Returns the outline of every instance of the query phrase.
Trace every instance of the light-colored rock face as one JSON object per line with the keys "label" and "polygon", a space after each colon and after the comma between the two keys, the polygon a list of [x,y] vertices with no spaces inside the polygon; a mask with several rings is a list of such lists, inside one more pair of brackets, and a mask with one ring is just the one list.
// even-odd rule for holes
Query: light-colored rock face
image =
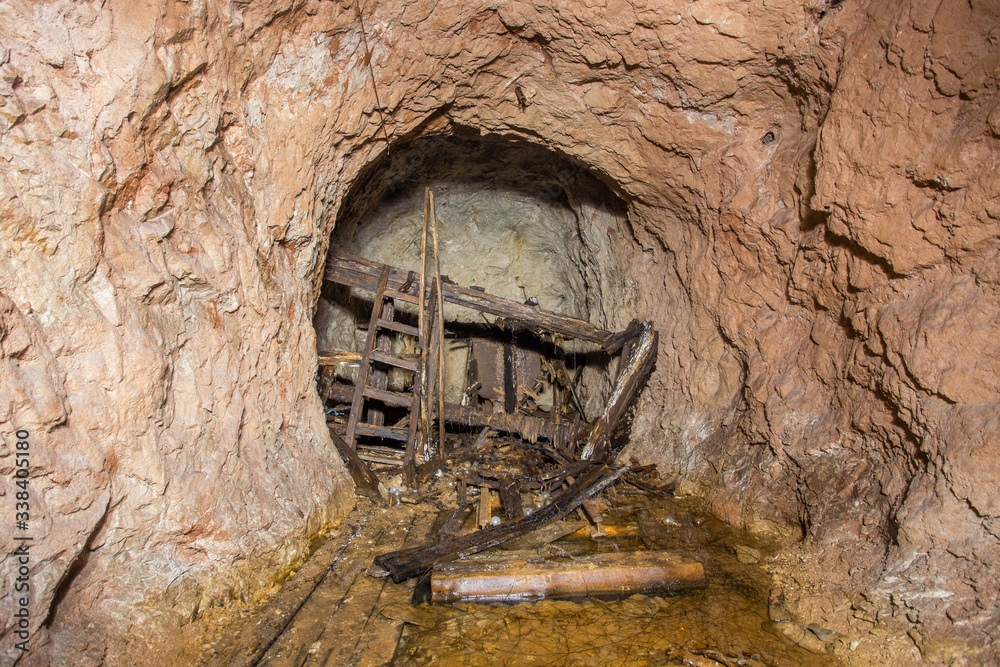
{"label": "light-colored rock face", "polygon": [[[425,187],[434,193],[442,275],[463,286],[488,286],[490,293],[519,302],[535,297],[542,308],[588,320],[608,330],[621,330],[638,314],[634,311],[637,281],[627,277],[619,260],[625,247],[626,217],[623,203],[589,173],[547,150],[528,144],[477,138],[436,135],[394,147],[389,156],[370,167],[339,208],[331,243],[340,249],[418,273]],[[319,299],[315,321],[318,350],[362,350],[372,295],[329,285]],[[588,415],[599,414],[611,389],[607,367],[596,363],[585,369],[580,396]],[[445,394],[448,401],[460,402],[466,385],[465,345],[458,341],[445,363]],[[447,320],[483,325],[482,313],[446,304],[444,309]],[[594,351],[594,344],[563,341],[563,348],[584,353]],[[414,315],[416,308],[397,302],[397,308]],[[428,249],[433,252],[432,230],[428,230]]]}
{"label": "light-colored rock face", "polygon": [[[824,595],[848,597],[860,591],[916,626],[926,656],[941,659],[996,638],[998,573],[1000,342],[998,27],[997,5],[981,0],[831,3],[814,0],[659,2],[367,2],[368,69],[355,5],[312,0],[72,3],[13,1],[0,4],[0,415],[2,488],[10,507],[14,430],[29,429],[32,443],[32,623],[39,659],[78,663],[123,655],[121,641],[155,644],[162,630],[233,594],[251,593],[297,558],[309,536],[348,510],[351,490],[327,435],[313,383],[319,278],[337,212],[350,187],[392,142],[459,130],[530,142],[583,164],[627,203],[629,221],[610,241],[626,276],[637,285],[636,313],[649,313],[661,331],[661,355],[633,428],[632,454],[657,463],[708,494],[721,516],[765,530],[800,524],[808,539],[796,549],[812,560]],[[11,611],[16,600],[4,586],[0,606]],[[3,660],[14,657],[7,632]]]}

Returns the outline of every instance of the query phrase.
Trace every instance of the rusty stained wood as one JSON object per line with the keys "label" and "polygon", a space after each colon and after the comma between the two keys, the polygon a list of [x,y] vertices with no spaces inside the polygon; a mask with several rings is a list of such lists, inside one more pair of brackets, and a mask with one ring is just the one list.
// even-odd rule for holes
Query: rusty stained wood
{"label": "rusty stained wood", "polygon": [[658,346],[658,335],[651,324],[646,324],[639,336],[630,340],[635,341],[624,361],[623,369],[616,380],[612,395],[609,399],[601,416],[594,423],[582,449],[581,458],[587,460],[602,460],[608,453],[613,443],[621,440],[628,427],[627,415],[649,377],[655,364]]}
{"label": "rusty stained wood", "polygon": [[498,431],[517,434],[529,442],[534,443],[541,437],[553,441],[558,437],[567,438],[571,436],[571,425],[565,424],[557,424],[551,419],[544,419],[521,413],[508,414],[504,413],[488,413],[471,408],[454,404],[445,403],[445,421],[454,424],[462,424],[468,426],[486,426]]}
{"label": "rusty stained wood", "polygon": [[374,565],[383,570],[397,583],[430,570],[433,565],[476,553],[530,533],[549,522],[560,519],[577,507],[584,500],[598,493],[616,480],[625,472],[625,468],[614,469],[599,463],[593,463],[575,482],[547,505],[529,516],[516,521],[490,526],[476,532],[425,545],[379,555],[374,560]]}
{"label": "rusty stained wood", "polygon": [[625,596],[637,593],[644,594],[681,591],[706,586],[704,568],[700,562],[685,560],[676,554],[662,551],[644,551],[628,553],[607,553],[584,557],[577,557],[567,562],[512,556],[473,559],[434,565],[431,578],[432,602],[515,602],[548,598],[575,598],[587,596]]}
{"label": "rusty stained wood", "polygon": [[[577,425],[564,422],[557,425],[552,419],[545,419],[520,413],[510,415],[502,413],[489,413],[472,408],[445,402],[445,422],[475,427],[479,426],[488,427],[502,432],[513,433],[534,444],[540,437],[554,442],[556,438],[567,440],[572,436]],[[327,399],[342,403],[351,403],[354,391],[350,386],[342,384],[332,384],[327,393]]]}
{"label": "rusty stained wood", "polygon": [[344,459],[349,472],[356,486],[356,490],[366,495],[378,506],[382,506],[388,498],[386,490],[365,462],[359,456],[356,450],[352,448],[331,428],[330,433],[338,450]]}
{"label": "rusty stained wood", "polygon": [[375,286],[376,295],[372,311],[356,384],[352,398],[351,407],[345,439],[348,446],[353,449],[356,445],[356,432],[364,399],[363,393],[367,382],[370,369],[370,357],[374,348],[378,329],[377,324],[382,308],[386,288],[388,283],[390,272],[388,267],[384,267]]}
{"label": "rusty stained wood", "polygon": [[[530,329],[542,329],[572,338],[590,341],[603,345],[616,342],[621,336],[616,337],[614,333],[600,329],[587,322],[575,318],[530,306],[442,280],[440,291],[443,301],[500,317]],[[375,291],[384,265],[338,251],[332,251],[329,255],[324,276],[326,280],[369,291]],[[397,290],[405,282],[408,272],[390,266],[389,287]]]}

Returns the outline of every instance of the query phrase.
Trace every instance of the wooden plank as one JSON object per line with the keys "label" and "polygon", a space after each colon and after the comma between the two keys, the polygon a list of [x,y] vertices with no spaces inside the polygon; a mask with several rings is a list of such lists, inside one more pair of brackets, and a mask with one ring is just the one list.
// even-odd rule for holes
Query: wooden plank
{"label": "wooden plank", "polygon": [[[530,306],[448,282],[442,281],[441,288],[442,297],[446,302],[497,316],[531,329],[538,328],[561,334],[567,337],[595,342],[603,346],[614,333],[597,328],[585,321]],[[355,256],[335,250],[329,254],[324,276],[326,280],[370,291],[375,290],[383,265]],[[408,272],[390,267],[389,285],[397,290],[406,281]]]}
{"label": "wooden plank", "polygon": [[387,456],[369,453],[364,450],[363,446],[359,446],[358,453],[358,457],[364,461],[385,465],[389,465],[400,466],[404,465],[402,457]]}
{"label": "wooden plank", "polygon": [[[428,420],[426,400],[427,387],[426,383],[427,369],[426,298],[427,294],[426,273],[426,259],[429,197],[430,189],[425,186],[425,192],[420,255],[419,281],[417,288],[419,298],[417,306],[418,312],[417,343],[419,350],[419,367],[414,376],[413,397],[404,460],[404,480],[408,487],[413,488],[416,476],[416,453],[419,439],[425,443],[426,434],[428,430]],[[421,447],[425,460],[430,458],[430,454],[426,447]]]}
{"label": "wooden plank", "polygon": [[641,334],[636,338],[617,380],[612,393],[597,424],[590,432],[580,457],[587,460],[602,460],[610,449],[614,441],[622,439],[628,426],[625,417],[651,373],[656,360],[658,345],[658,334],[648,323]]}
{"label": "wooden plank", "polygon": [[339,452],[344,458],[349,472],[356,486],[356,490],[368,496],[375,505],[383,506],[388,497],[381,494],[386,490],[355,450],[350,447],[340,436],[330,429],[332,438]]}
{"label": "wooden plank", "polygon": [[[427,377],[427,393],[426,397],[428,409],[428,427],[425,434],[427,451],[432,451],[430,444],[430,438],[434,420],[440,418],[437,399],[438,389],[438,378],[441,371],[441,357],[443,352],[437,343],[438,339],[436,334],[439,323],[436,306],[440,291],[436,289],[436,279],[431,280],[431,296],[429,300],[430,312],[429,331],[427,332],[428,356],[426,367]],[[438,454],[443,456],[439,445]]]}
{"label": "wooden plank", "polygon": [[431,579],[432,602],[517,602],[547,598],[576,598],[586,596],[625,596],[638,593],[645,594],[682,591],[706,586],[704,568],[700,562],[686,561],[676,554],[662,551],[645,551],[630,553],[607,553],[575,558],[568,562],[514,557],[475,559],[435,565]]}
{"label": "wooden plank", "polygon": [[411,405],[413,395],[383,390],[372,387],[367,387],[363,390],[366,398],[374,399],[380,401],[385,404],[396,407],[407,407]]}
{"label": "wooden plank", "polygon": [[433,191],[429,189],[429,210],[434,252],[434,266],[436,293],[437,323],[437,331],[436,340],[439,351],[439,370],[437,374],[437,387],[439,438],[439,453],[443,458],[447,454],[445,433],[444,408],[444,371],[445,365],[444,324],[445,320],[443,307],[444,303],[441,290],[442,286],[442,280],[440,271],[439,250],[434,195]]}
{"label": "wooden plank", "polygon": [[356,441],[356,431],[364,400],[363,391],[366,384],[370,367],[369,358],[375,343],[375,338],[377,331],[376,323],[380,315],[383,296],[390,274],[390,269],[387,265],[382,271],[375,289],[376,294],[361,362],[352,401],[345,439],[349,447],[354,448]]}
{"label": "wooden plank", "polygon": [[380,319],[378,322],[378,326],[383,329],[391,330],[403,334],[415,337],[419,335],[419,329],[416,327],[392,320]]}
{"label": "wooden plank", "polygon": [[[387,587],[385,581],[365,576],[360,569],[352,569],[349,587],[342,591],[342,597],[327,609],[316,609],[317,614],[328,621],[321,634],[296,664],[310,667],[351,665],[355,666],[368,663],[361,655],[368,650],[378,650],[385,653],[375,664],[386,664],[395,650],[395,642],[381,642],[382,646],[369,646],[367,639],[373,634],[370,629],[377,618],[377,610],[387,602],[408,599],[412,594],[412,586],[400,587]],[[417,511],[404,508],[404,514],[384,515],[389,523],[378,525],[379,532],[374,535],[367,531],[366,538],[374,540],[385,548],[397,545],[401,546],[424,531],[417,529],[416,522]]]}
{"label": "wooden plank", "polygon": [[473,504],[463,501],[450,513],[442,526],[438,537],[439,541],[449,539],[458,534],[465,522],[474,510]]}
{"label": "wooden plank", "polygon": [[407,432],[403,429],[393,427],[377,426],[365,423],[358,423],[356,426],[356,434],[397,440],[405,442],[407,437]]}
{"label": "wooden plank", "polygon": [[512,479],[508,479],[499,487],[499,494],[501,506],[508,520],[517,520],[523,518],[524,514],[521,496],[518,487],[518,483]]}
{"label": "wooden plank", "polygon": [[492,517],[492,504],[491,500],[492,492],[488,486],[479,486],[479,500],[477,510],[477,517],[476,519],[477,527],[481,529],[489,525]]}
{"label": "wooden plank", "polygon": [[531,515],[517,521],[487,527],[479,531],[440,542],[379,555],[374,560],[374,564],[383,570],[398,583],[427,571],[435,564],[482,551],[534,531],[546,523],[562,518],[578,506],[583,501],[607,487],[625,472],[625,468],[615,470],[602,464],[594,464],[560,495],[548,504]]}
{"label": "wooden plank", "polygon": [[447,403],[445,407],[445,418],[449,423],[470,426],[486,426],[502,432],[513,433],[533,443],[541,437],[553,441],[558,437],[565,439],[571,437],[573,430],[573,425],[564,423],[557,426],[552,419],[544,419],[517,412],[513,414],[499,413],[491,413],[468,407]]}
{"label": "wooden plank", "polygon": [[289,625],[292,620],[321,583],[325,582],[335,563],[342,563],[344,552],[350,550],[353,544],[361,541],[341,541],[330,539],[317,549],[295,573],[294,577],[284,583],[276,595],[261,609],[256,612],[248,623],[229,641],[220,646],[209,664],[213,667],[253,667],[259,663],[263,655]]}
{"label": "wooden plank", "polygon": [[500,548],[504,550],[524,550],[535,549],[553,542],[561,538],[576,532],[585,527],[586,523],[582,521],[554,521],[525,536],[504,543]]}
{"label": "wooden plank", "polygon": [[419,361],[408,356],[400,355],[379,351],[373,351],[369,356],[370,360],[401,368],[412,371],[416,371],[419,366]]}
{"label": "wooden plank", "polygon": [[503,346],[503,379],[504,409],[507,414],[514,414],[517,408],[518,399],[517,392],[517,381],[515,377],[515,351],[513,343],[514,329],[509,323],[505,323],[504,328],[505,336]]}
{"label": "wooden plank", "polygon": [[320,351],[318,354],[318,365],[323,366],[333,366],[342,363],[358,363],[361,359],[361,355],[355,352],[341,351]]}
{"label": "wooden plank", "polygon": [[[557,437],[566,440],[570,439],[579,425],[562,422],[558,426],[553,421],[519,413],[509,415],[502,413],[492,413],[450,403],[445,403],[445,420],[451,424],[476,427],[489,427],[498,431],[515,434],[533,443],[542,437],[554,442]],[[328,400],[346,403],[350,402],[354,391],[347,385],[336,383],[330,386],[327,393]]]}
{"label": "wooden plank", "polygon": [[388,289],[385,296],[416,305],[419,305],[419,296],[392,289]]}

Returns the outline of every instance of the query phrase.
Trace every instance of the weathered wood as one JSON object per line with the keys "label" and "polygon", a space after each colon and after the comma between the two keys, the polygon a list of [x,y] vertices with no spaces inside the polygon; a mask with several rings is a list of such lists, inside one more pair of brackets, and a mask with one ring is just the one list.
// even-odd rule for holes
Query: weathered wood
{"label": "weathered wood", "polygon": [[258,664],[262,656],[285,629],[343,553],[346,547],[335,540],[328,540],[295,572],[295,576],[285,583],[272,600],[252,618],[231,641],[220,647],[217,654],[209,664],[213,667],[252,667]]}
{"label": "weathered wood", "polygon": [[356,444],[356,431],[364,401],[363,391],[367,383],[368,374],[370,370],[370,358],[378,331],[377,322],[382,310],[383,297],[390,275],[390,269],[387,265],[382,270],[375,289],[375,298],[357,380],[352,399],[345,440],[350,448],[354,448]]}
{"label": "weathered wood", "polygon": [[[330,429],[332,438],[340,453],[356,486],[356,490],[363,493],[376,505],[384,505],[388,497],[384,487],[357,452],[349,446],[340,436]],[[384,497],[382,492],[386,493]]]}
{"label": "weathered wood", "polygon": [[[567,441],[572,437],[578,425],[563,422],[557,426],[553,421],[519,413],[509,415],[502,413],[493,413],[451,403],[445,403],[445,419],[448,424],[474,427],[488,427],[497,431],[515,434],[533,443],[542,438],[555,442],[556,437]],[[336,383],[329,386],[326,399],[340,403],[351,403],[354,390],[348,385]]]}
{"label": "weathered wood", "polygon": [[449,539],[458,534],[465,522],[474,510],[474,506],[470,503],[464,502],[453,510],[449,514],[441,527],[437,537],[439,541]]}
{"label": "weathered wood", "polygon": [[[614,333],[597,328],[585,321],[488,294],[473,288],[463,287],[453,283],[442,281],[441,290],[442,298],[446,302],[503,318],[526,328],[543,330],[558,333],[567,337],[594,342],[603,346]],[[375,290],[383,265],[339,251],[330,251],[325,274],[326,280],[369,291]],[[398,289],[406,280],[408,272],[390,267],[389,286]]]}
{"label": "weathered wood", "polygon": [[641,334],[634,339],[634,344],[624,363],[624,368],[616,381],[612,395],[608,401],[602,414],[591,429],[580,458],[591,460],[601,460],[606,456],[614,441],[619,441],[627,430],[627,421],[625,417],[648,378],[655,364],[658,345],[658,334],[648,323]]}
{"label": "weathered wood", "polygon": [[523,506],[517,482],[512,479],[507,479],[500,485],[499,492],[501,507],[509,520],[516,520],[521,519],[524,515],[523,510]]}
{"label": "weathered wood", "polygon": [[500,548],[504,550],[522,550],[535,549],[553,542],[561,538],[576,532],[585,527],[586,523],[582,521],[553,521],[522,537],[503,543]]}
{"label": "weathered wood", "polygon": [[474,601],[479,602],[514,602],[547,598],[571,598],[587,596],[623,596],[639,593],[673,592],[706,586],[703,564],[695,561],[686,561],[676,554],[660,551],[646,551],[631,553],[608,553],[575,558],[568,562],[512,557],[477,559],[434,565],[431,581],[432,602]]}
{"label": "weathered wood", "polygon": [[544,419],[520,413],[511,414],[487,412],[446,402],[445,407],[445,420],[450,423],[471,426],[485,426],[499,431],[516,434],[533,443],[541,437],[551,441],[558,437],[568,438],[571,434],[572,426],[567,424],[556,425],[551,419]]}
{"label": "weathered wood", "polygon": [[[430,316],[428,338],[428,344],[429,348],[426,368],[428,380],[427,384],[428,390],[429,423],[427,432],[424,434],[426,451],[431,451],[431,433],[435,419],[440,419],[440,411],[437,400],[438,396],[439,375],[443,373],[443,365],[442,361],[443,351],[442,347],[437,344],[437,330],[439,326],[443,328],[443,324],[438,316],[436,307],[440,291],[436,289],[437,280],[432,278],[431,283],[431,294],[428,302]],[[439,444],[437,454],[444,456]]]}
{"label": "weathered wood", "polygon": [[384,351],[374,350],[369,356],[370,360],[384,364],[412,371],[417,371],[419,362],[418,358],[413,358],[414,355],[392,354]]}
{"label": "weathered wood", "polygon": [[504,402],[504,411],[508,414],[514,414],[517,408],[518,400],[515,373],[515,352],[513,342],[514,331],[508,322],[504,327],[505,336],[503,346],[503,380]]}
{"label": "weathered wood", "polygon": [[376,426],[372,424],[362,423],[358,423],[355,430],[356,434],[391,439],[405,442],[407,438],[407,431],[401,428],[382,426]]}
{"label": "weathered wood", "polygon": [[373,387],[366,387],[364,391],[365,397],[379,401],[387,405],[395,407],[408,407],[412,401],[412,394],[402,393],[384,390]]}
{"label": "weathered wood", "polygon": [[604,345],[605,351],[610,355],[617,353],[627,343],[638,337],[644,331],[644,325],[637,320],[633,319],[625,330],[610,335]]}
{"label": "weathered wood", "polygon": [[[425,192],[420,253],[420,262],[418,290],[419,300],[417,307],[418,314],[417,341],[420,352],[419,368],[414,378],[414,405],[416,412],[411,411],[410,436],[407,441],[404,462],[404,475],[407,486],[412,488],[416,478],[415,461],[418,438],[425,445],[428,428],[427,385],[427,368],[428,364],[426,320],[426,262],[429,192],[429,188],[425,188]],[[429,452],[424,446],[423,451],[425,459],[429,457]]]}
{"label": "weathered wood", "polygon": [[626,469],[622,468],[616,470],[601,464],[594,464],[587,472],[579,476],[576,482],[548,504],[531,515],[517,521],[487,527],[479,531],[440,542],[383,554],[374,559],[375,565],[386,571],[397,583],[427,571],[436,563],[448,561],[493,547],[531,532],[547,523],[564,517],[586,499],[599,492],[620,477]]}
{"label": "weathered wood", "polygon": [[361,359],[361,355],[355,352],[341,351],[322,351],[318,353],[318,366],[334,366],[343,363],[358,363]]}
{"label": "weathered wood", "polygon": [[481,529],[489,525],[492,517],[491,502],[492,490],[487,486],[480,486],[480,492],[477,513],[477,527]]}
{"label": "weathered wood", "polygon": [[439,425],[439,446],[438,450],[441,456],[446,456],[447,452],[445,438],[445,422],[443,418],[444,410],[444,372],[445,362],[444,357],[445,353],[444,340],[444,313],[443,308],[444,302],[441,289],[442,280],[440,271],[439,248],[434,197],[433,191],[429,191],[429,209],[434,251],[434,267],[436,291],[437,323],[437,332],[436,341],[439,352],[439,369],[437,375],[437,390]]}
{"label": "weathered wood", "polygon": [[419,328],[393,320],[379,319],[378,326],[383,329],[387,329],[399,333],[415,337],[419,337]]}
{"label": "weathered wood", "polygon": [[[383,302],[379,319],[375,322],[377,330],[375,341],[375,348],[372,355],[389,353],[391,345],[391,336],[378,323],[383,320],[393,320],[395,306],[392,298],[385,298]],[[370,370],[369,386],[365,388],[366,392],[370,389],[383,392],[388,386],[388,370],[376,366]],[[366,422],[376,426],[384,426],[384,409],[376,405],[368,405]],[[377,307],[376,303],[373,307]]]}

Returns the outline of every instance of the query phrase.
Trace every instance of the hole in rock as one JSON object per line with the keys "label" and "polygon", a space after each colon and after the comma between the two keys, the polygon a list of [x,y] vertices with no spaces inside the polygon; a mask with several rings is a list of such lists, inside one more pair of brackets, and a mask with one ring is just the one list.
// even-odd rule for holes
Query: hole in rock
{"label": "hole in rock", "polygon": [[[623,271],[613,245],[626,221],[625,204],[586,169],[542,147],[488,137],[426,136],[398,147],[364,171],[339,208],[330,249],[406,272],[404,284],[411,296],[418,293],[426,189],[434,196],[434,225],[428,225],[426,279],[433,300],[435,226],[441,282],[478,290],[506,301],[564,315],[609,331],[622,321]],[[600,346],[445,301],[441,370],[445,411],[464,409],[464,413],[526,415],[542,420],[588,421],[599,413],[610,392],[615,364]],[[324,285],[315,320],[321,367],[318,386],[333,424],[346,427],[373,318],[373,291],[327,281]],[[373,344],[375,350],[419,362],[419,335],[411,335],[421,322],[416,303],[399,295],[382,306]],[[357,418],[362,425],[356,439],[371,460],[395,453],[386,432],[375,434],[363,424],[402,429],[408,423],[409,405],[366,398]],[[399,397],[412,391],[418,376],[411,368],[375,363],[364,383]],[[481,425],[481,419],[464,419],[464,427]],[[453,419],[448,424],[462,431],[463,420]],[[402,432],[395,449],[402,450]]]}

